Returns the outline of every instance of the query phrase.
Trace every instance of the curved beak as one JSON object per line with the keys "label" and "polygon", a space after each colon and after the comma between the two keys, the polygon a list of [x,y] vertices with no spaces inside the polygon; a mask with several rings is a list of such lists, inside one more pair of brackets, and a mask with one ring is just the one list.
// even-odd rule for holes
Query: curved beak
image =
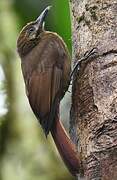
{"label": "curved beak", "polygon": [[49,10],[50,10],[51,6],[47,6],[49,7],[45,8],[38,18],[37,18],[35,22],[38,29],[43,28],[43,26],[44,22]]}

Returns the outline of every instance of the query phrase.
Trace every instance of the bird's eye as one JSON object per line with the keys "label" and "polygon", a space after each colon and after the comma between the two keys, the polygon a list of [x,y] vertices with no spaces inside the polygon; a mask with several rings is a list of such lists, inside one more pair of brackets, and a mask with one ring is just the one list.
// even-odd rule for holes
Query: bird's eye
{"label": "bird's eye", "polygon": [[29,29],[29,33],[32,33],[35,29],[36,28],[32,27]]}

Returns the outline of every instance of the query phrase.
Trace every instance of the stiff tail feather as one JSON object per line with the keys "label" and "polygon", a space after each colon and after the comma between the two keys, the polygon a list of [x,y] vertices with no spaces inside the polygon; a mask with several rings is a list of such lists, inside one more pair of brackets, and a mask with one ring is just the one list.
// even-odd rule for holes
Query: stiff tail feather
{"label": "stiff tail feather", "polygon": [[51,129],[51,133],[54,141],[61,156],[61,157],[69,170],[72,174],[74,176],[76,176],[79,172],[80,164],[80,160],[79,155],[76,150],[75,147],[75,146],[70,139],[65,130],[62,124],[59,119],[57,119],[54,124],[53,128]]}

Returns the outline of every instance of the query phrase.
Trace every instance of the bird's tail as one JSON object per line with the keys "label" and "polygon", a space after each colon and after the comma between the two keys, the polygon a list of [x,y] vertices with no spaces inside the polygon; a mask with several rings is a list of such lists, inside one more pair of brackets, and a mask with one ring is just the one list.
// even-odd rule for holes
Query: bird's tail
{"label": "bird's tail", "polygon": [[61,157],[69,170],[72,174],[72,175],[76,176],[77,173],[78,175],[80,164],[79,155],[76,150],[75,146],[70,139],[65,130],[62,124],[59,119],[57,119],[54,124],[54,125],[51,130],[51,133],[54,141],[59,152]]}

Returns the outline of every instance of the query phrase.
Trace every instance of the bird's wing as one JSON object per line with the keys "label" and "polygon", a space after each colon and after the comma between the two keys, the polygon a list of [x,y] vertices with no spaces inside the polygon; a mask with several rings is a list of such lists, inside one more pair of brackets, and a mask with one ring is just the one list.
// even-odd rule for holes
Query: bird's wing
{"label": "bird's wing", "polygon": [[31,76],[28,85],[28,96],[30,104],[37,118],[39,119],[42,126],[44,130],[46,135],[49,133],[49,129],[50,130],[56,115],[58,106],[59,105],[59,101],[58,96],[59,98],[59,92],[61,88],[62,70],[56,66],[54,65],[53,67],[47,68],[43,71],[34,71]]}

